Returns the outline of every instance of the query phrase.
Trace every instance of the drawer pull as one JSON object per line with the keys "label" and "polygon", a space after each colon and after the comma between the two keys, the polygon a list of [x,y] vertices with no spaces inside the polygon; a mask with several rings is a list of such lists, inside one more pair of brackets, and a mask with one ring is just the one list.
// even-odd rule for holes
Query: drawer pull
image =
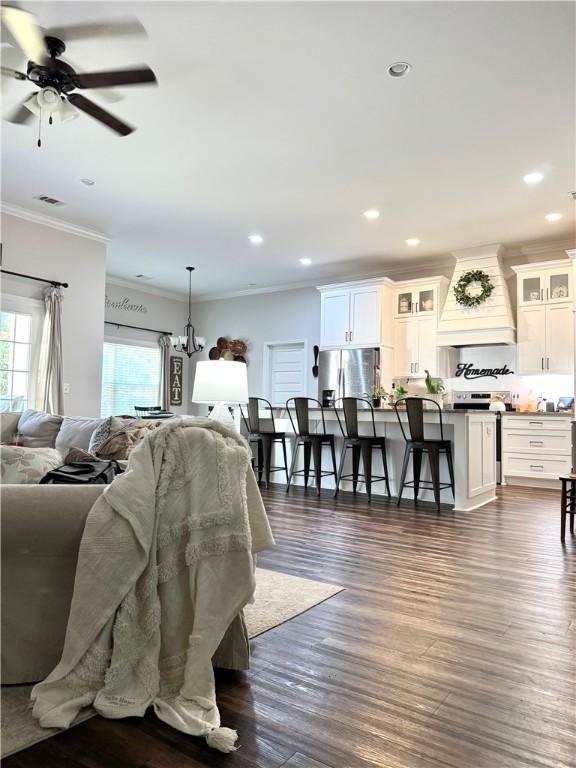
{"label": "drawer pull", "polygon": [[541,447],[544,445],[543,441],[538,441],[530,440],[529,442],[530,446],[534,446]]}
{"label": "drawer pull", "polygon": [[543,465],[530,465],[530,469],[533,470],[539,471],[543,471],[544,469]]}

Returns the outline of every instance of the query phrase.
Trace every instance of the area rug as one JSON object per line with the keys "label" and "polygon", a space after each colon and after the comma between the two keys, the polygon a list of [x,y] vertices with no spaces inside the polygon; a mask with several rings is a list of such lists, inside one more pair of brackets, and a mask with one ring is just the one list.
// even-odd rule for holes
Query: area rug
{"label": "area rug", "polygon": [[[343,587],[258,568],[257,573],[257,585],[254,603],[245,608],[245,617],[250,637],[254,637],[284,623],[342,591]],[[42,729],[32,715],[29,705],[31,685],[7,686],[1,688],[1,757],[5,757],[33,745],[58,733],[61,729]],[[97,714],[92,709],[88,708],[81,713],[73,725],[77,724]]]}

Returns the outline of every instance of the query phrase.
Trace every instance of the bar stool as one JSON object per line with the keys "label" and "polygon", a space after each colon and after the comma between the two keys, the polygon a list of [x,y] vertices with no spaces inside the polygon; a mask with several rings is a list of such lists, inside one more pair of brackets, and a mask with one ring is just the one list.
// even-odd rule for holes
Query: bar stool
{"label": "bar stool", "polygon": [[[353,397],[338,398],[334,405],[342,401],[346,430],[345,432],[337,409],[336,412],[338,421],[344,440],[336,482],[335,497],[338,493],[340,481],[344,479],[353,479],[353,492],[356,493],[357,484],[359,480],[365,483],[369,504],[371,500],[371,488],[372,482],[385,481],[388,498],[391,498],[389,484],[386,451],[386,437],[376,435],[374,411],[370,402],[366,399]],[[364,436],[358,434],[358,403],[364,403],[370,408],[372,425],[372,434]],[[372,475],[372,451],[376,448],[381,449],[384,476]],[[353,469],[352,475],[342,475],[347,451],[350,447],[352,449]],[[363,464],[364,473],[359,475],[359,465],[361,456]]]}
{"label": "bar stool", "polygon": [[[334,435],[326,433],[324,409],[319,401],[313,398],[297,397],[286,400],[286,406],[292,427],[296,437],[286,491],[289,492],[290,486],[293,476],[304,475],[305,487],[307,487],[310,469],[310,459],[313,458],[316,489],[319,495],[321,486],[321,477],[331,475],[337,476],[335,450]],[[309,420],[309,402],[314,403],[320,409],[322,420],[322,433],[310,433]],[[323,446],[329,446],[331,451],[333,471],[322,471],[321,464]],[[295,471],[298,450],[300,446],[304,446],[304,469]],[[296,412],[297,430],[294,423],[290,409],[292,406]]]}
{"label": "bar stool", "polygon": [[[248,434],[247,439],[251,445],[255,443],[257,447],[257,461],[258,483],[262,481],[263,472],[267,489],[270,481],[270,473],[278,471],[284,471],[288,482],[288,471],[285,432],[280,432],[276,430],[272,405],[269,401],[263,398],[250,397],[248,401],[248,412],[246,417],[240,405],[240,413]],[[270,410],[272,425],[272,431],[261,429],[259,411],[261,402]],[[275,443],[281,443],[283,452],[284,466],[271,466],[272,456],[272,448]]]}
{"label": "bar stool", "polygon": [[576,478],[572,475],[566,475],[559,478],[562,484],[561,497],[561,530],[560,534],[561,542],[565,542],[566,517],[570,516],[570,533],[574,536],[574,520],[576,512]]}
{"label": "bar stool", "polygon": [[[394,405],[397,418],[406,444],[399,488],[397,505],[400,505],[403,490],[405,486],[414,488],[414,498],[417,503],[420,486],[433,490],[437,508],[440,512],[440,493],[442,489],[450,487],[454,496],[454,476],[451,441],[444,439],[441,409],[437,402],[428,398],[414,397],[407,397],[397,401]],[[432,403],[438,411],[440,431],[440,439],[426,439],[424,432],[424,402]],[[420,475],[423,452],[427,453],[431,474],[432,481],[420,481]],[[446,457],[450,479],[450,483],[440,483],[440,453],[444,453]],[[399,411],[399,406],[402,402],[405,406],[407,414],[410,437],[407,437]],[[409,461],[411,454],[413,458],[413,481],[405,482]]]}

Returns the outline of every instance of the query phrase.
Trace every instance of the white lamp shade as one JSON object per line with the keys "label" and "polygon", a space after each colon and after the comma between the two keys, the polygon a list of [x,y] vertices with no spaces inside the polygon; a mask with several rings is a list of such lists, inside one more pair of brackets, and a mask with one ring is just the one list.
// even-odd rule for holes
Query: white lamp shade
{"label": "white lamp shade", "polygon": [[226,403],[235,404],[248,402],[247,368],[245,363],[233,361],[215,360],[217,361],[201,361],[196,364],[192,401],[198,403]]}

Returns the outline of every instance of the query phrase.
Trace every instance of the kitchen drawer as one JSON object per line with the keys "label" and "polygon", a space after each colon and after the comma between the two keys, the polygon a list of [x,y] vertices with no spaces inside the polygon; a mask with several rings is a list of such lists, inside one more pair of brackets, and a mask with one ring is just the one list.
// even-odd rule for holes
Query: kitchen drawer
{"label": "kitchen drawer", "polygon": [[544,432],[512,429],[505,429],[502,436],[502,452],[508,452],[521,453],[546,457],[550,455],[554,456],[559,455],[567,457],[571,457],[571,431],[561,430],[552,431],[548,429]]}
{"label": "kitchen drawer", "polygon": [[504,477],[509,476],[537,478],[557,480],[559,476],[571,472],[571,461],[570,457],[555,457],[539,458],[535,456],[506,453],[503,454],[502,473]]}
{"label": "kitchen drawer", "polygon": [[524,430],[532,432],[549,431],[565,431],[570,432],[571,428],[571,417],[553,416],[546,417],[545,415],[540,416],[534,413],[534,416],[504,416],[502,420],[502,429],[507,431],[510,430]]}

